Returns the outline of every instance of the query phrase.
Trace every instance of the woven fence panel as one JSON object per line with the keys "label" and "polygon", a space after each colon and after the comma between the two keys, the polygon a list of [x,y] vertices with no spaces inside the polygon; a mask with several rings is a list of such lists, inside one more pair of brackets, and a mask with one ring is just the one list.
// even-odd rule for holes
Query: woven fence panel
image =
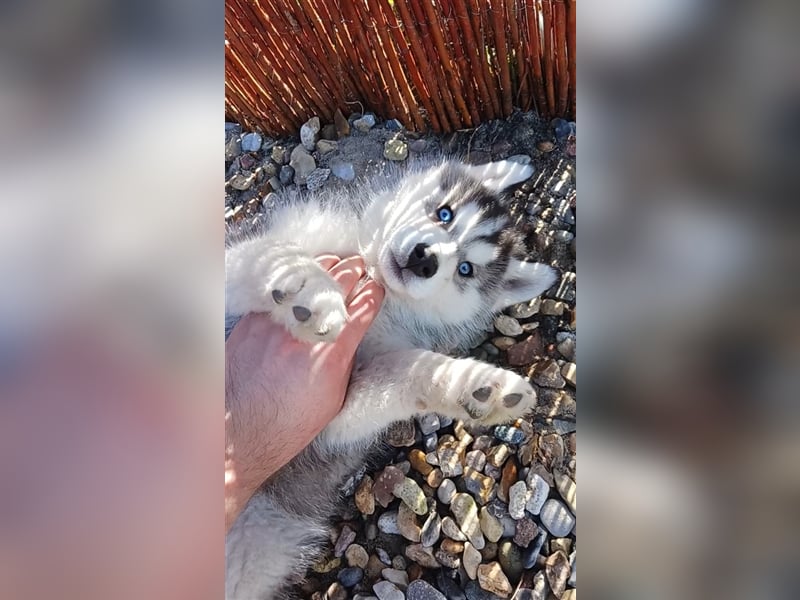
{"label": "woven fence panel", "polygon": [[508,116],[514,107],[536,111],[544,117],[575,117],[575,0],[225,0],[226,118],[273,135],[293,133],[314,114],[331,123],[335,109],[372,111],[384,118],[398,118],[409,130],[445,132],[471,127],[490,119]]}

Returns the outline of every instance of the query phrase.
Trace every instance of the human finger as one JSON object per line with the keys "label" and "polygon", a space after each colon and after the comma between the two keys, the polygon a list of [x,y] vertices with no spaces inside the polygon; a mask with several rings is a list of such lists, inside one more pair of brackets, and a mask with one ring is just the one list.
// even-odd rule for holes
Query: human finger
{"label": "human finger", "polygon": [[339,283],[343,290],[348,303],[354,294],[357,284],[366,271],[362,257],[354,256],[343,259],[329,270],[329,274]]}
{"label": "human finger", "polygon": [[346,354],[354,354],[357,347],[363,338],[367,330],[377,315],[384,297],[384,290],[376,282],[369,280],[348,305],[348,321],[336,341],[336,346]]}
{"label": "human finger", "polygon": [[329,270],[337,263],[342,259],[334,254],[326,254],[324,255],[320,255],[314,258],[325,270]]}

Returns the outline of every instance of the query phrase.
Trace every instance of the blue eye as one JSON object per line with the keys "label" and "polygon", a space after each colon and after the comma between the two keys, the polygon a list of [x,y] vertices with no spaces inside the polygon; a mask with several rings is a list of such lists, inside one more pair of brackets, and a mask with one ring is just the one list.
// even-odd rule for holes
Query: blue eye
{"label": "blue eye", "polygon": [[465,277],[471,277],[473,273],[473,268],[470,262],[465,261],[458,264],[458,270],[459,274]]}
{"label": "blue eye", "polygon": [[440,221],[444,223],[449,223],[453,218],[453,213],[451,209],[447,206],[443,206],[437,210],[437,216]]}

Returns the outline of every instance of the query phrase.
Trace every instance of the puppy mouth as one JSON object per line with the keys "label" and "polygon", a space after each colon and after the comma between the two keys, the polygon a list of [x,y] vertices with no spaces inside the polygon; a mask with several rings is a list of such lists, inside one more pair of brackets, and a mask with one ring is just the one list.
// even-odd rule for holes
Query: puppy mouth
{"label": "puppy mouth", "polygon": [[398,291],[405,287],[405,281],[403,275],[403,267],[391,250],[388,250],[380,262],[380,271],[386,287],[393,288]]}

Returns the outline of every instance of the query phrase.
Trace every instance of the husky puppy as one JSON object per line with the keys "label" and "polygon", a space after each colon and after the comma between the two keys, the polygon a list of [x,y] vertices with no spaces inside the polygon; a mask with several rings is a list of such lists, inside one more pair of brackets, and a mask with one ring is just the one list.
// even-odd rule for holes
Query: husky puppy
{"label": "husky puppy", "polygon": [[226,324],[249,312],[266,312],[299,340],[314,342],[335,340],[346,320],[345,302],[339,285],[314,260],[315,254],[362,255],[369,275],[385,288],[385,300],[359,348],[343,410],[304,452],[269,479],[244,510],[226,538],[226,598],[252,600],[277,597],[286,589],[287,577],[304,571],[325,544],[327,521],[334,512],[343,482],[364,464],[369,448],[390,424],[428,411],[486,425],[509,422],[535,406],[535,392],[526,380],[514,373],[470,358],[453,358],[445,354],[466,348],[502,308],[537,296],[553,284],[557,275],[549,266],[526,261],[520,234],[509,227],[511,221],[501,200],[501,191],[530,177],[534,168],[507,160],[474,167],[448,160],[415,168],[379,187],[365,183],[355,189],[288,203],[274,211],[264,231],[230,243],[226,252]]}

